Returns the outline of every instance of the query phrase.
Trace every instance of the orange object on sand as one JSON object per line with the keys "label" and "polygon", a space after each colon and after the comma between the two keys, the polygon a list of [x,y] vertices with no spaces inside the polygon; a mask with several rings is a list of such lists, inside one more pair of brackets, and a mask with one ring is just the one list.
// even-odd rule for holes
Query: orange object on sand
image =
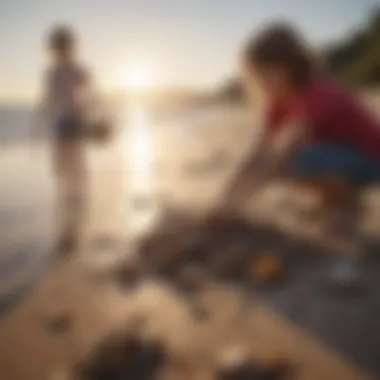
{"label": "orange object on sand", "polygon": [[284,265],[282,261],[278,256],[271,252],[265,252],[254,260],[251,267],[251,276],[255,279],[263,283],[268,282],[273,282],[281,279],[284,273]]}

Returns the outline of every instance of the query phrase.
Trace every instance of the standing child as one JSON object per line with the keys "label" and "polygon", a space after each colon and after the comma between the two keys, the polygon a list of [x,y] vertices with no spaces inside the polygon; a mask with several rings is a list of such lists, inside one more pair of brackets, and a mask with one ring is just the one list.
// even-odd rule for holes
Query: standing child
{"label": "standing child", "polygon": [[[66,221],[68,212],[75,210],[82,209],[86,197],[87,171],[84,145],[85,125],[85,116],[90,90],[90,82],[87,70],[78,63],[76,55],[77,41],[73,31],[69,28],[61,26],[54,29],[51,33],[48,40],[48,46],[52,56],[52,64],[45,74],[43,89],[43,109],[52,124],[53,144],[53,164],[61,200],[61,211],[66,214],[62,218]],[[73,240],[72,234],[68,234],[64,225],[61,244],[63,249],[71,247]],[[80,215],[77,211],[74,216],[70,215],[71,219],[78,219]]]}
{"label": "standing child", "polygon": [[[265,29],[256,37],[250,40],[244,53],[244,65],[251,81],[257,81],[263,92],[266,103],[266,119],[263,136],[258,149],[253,152],[234,178],[224,196],[222,204],[216,215],[227,215],[243,205],[244,201],[268,179],[275,175],[291,175],[297,182],[320,192],[323,208],[322,216],[326,231],[333,232],[335,237],[343,233],[347,236],[354,236],[359,209],[359,194],[362,187],[380,180],[380,126],[378,121],[360,102],[333,80],[322,74],[307,45],[291,26],[284,24],[275,24]],[[338,245],[336,249],[344,251],[359,249],[354,243],[347,246]],[[342,274],[342,264],[339,269],[335,274]]]}

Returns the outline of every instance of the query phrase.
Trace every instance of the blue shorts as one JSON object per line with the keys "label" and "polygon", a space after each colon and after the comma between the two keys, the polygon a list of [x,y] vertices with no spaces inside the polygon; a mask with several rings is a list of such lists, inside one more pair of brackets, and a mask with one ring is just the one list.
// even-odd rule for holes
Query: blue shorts
{"label": "blue shorts", "polygon": [[344,178],[353,183],[360,186],[380,182],[380,163],[374,162],[361,152],[345,145],[336,143],[323,143],[302,150],[296,155],[296,159],[292,170],[296,177],[300,177],[306,179],[312,179],[335,176],[340,178]]}
{"label": "blue shorts", "polygon": [[54,133],[55,131],[55,137],[59,140],[76,139],[84,137],[84,123],[82,119],[78,117],[72,116],[63,116],[58,119],[56,123]]}

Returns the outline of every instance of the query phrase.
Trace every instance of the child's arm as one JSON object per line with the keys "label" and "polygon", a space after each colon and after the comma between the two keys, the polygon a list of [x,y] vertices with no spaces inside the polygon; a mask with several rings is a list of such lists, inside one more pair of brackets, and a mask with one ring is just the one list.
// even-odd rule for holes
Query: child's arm
{"label": "child's arm", "polygon": [[259,178],[262,171],[265,171],[266,166],[269,165],[270,157],[274,136],[269,128],[265,128],[263,135],[257,147],[252,149],[249,154],[238,169],[231,180],[222,196],[221,205],[229,209],[237,207],[249,197],[252,190],[252,186],[255,179]]}
{"label": "child's arm", "polygon": [[285,128],[285,133],[279,135],[273,145],[272,156],[270,163],[267,169],[266,178],[272,178],[283,174],[289,167],[296,154],[302,146],[305,139],[305,134],[307,130],[308,124],[306,121],[300,121]]}
{"label": "child's arm", "polygon": [[[300,123],[285,129],[288,132],[278,135],[280,136],[266,135],[260,145],[258,153],[251,154],[233,178],[223,196],[220,209],[235,211],[243,207],[245,202],[251,197],[253,193],[261,189],[268,180],[281,174],[288,165],[292,158],[300,147],[302,143],[305,131],[304,124]],[[263,154],[259,160],[258,154]]]}

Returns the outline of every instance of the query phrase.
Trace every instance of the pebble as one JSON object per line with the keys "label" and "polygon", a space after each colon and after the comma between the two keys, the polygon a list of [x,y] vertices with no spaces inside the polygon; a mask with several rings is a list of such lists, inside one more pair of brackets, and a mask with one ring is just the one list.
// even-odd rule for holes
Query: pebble
{"label": "pebble", "polygon": [[133,288],[137,283],[141,277],[143,271],[142,264],[141,260],[137,256],[133,256],[119,265],[116,271],[116,279],[120,286],[125,289]]}
{"label": "pebble", "polygon": [[70,327],[73,321],[73,317],[69,308],[63,307],[56,307],[47,312],[43,317],[43,323],[46,330],[51,333],[61,333],[67,331]]}

